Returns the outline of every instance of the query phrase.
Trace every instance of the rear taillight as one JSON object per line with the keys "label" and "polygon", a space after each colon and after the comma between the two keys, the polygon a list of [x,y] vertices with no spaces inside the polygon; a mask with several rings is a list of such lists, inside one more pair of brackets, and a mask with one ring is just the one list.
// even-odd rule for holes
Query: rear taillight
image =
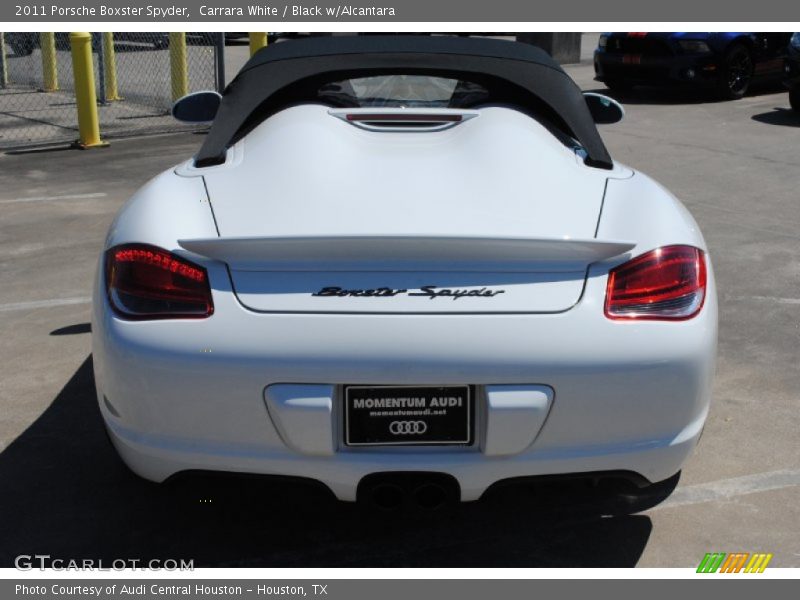
{"label": "rear taillight", "polygon": [[678,320],[691,318],[699,312],[704,302],[707,283],[705,257],[703,251],[691,246],[676,245],[658,248],[631,260],[611,270],[609,274],[606,294],[605,315],[612,319],[631,319]]}
{"label": "rear taillight", "polygon": [[106,285],[109,301],[117,314],[128,319],[203,318],[210,316],[214,309],[207,273],[205,269],[167,251],[153,246],[142,244],[127,244],[110,248],[106,254]]}

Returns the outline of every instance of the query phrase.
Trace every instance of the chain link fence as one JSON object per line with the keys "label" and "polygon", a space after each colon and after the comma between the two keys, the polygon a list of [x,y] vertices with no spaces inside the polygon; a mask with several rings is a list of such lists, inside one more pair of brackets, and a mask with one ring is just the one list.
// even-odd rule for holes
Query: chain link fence
{"label": "chain link fence", "polygon": [[[101,135],[106,138],[188,130],[196,127],[173,120],[169,113],[174,98],[193,91],[221,88],[220,76],[224,50],[224,39],[221,33],[199,33],[120,32],[92,34],[92,51]],[[0,35],[0,143],[0,151],[75,141],[78,131],[69,33],[50,34],[13,32]]]}

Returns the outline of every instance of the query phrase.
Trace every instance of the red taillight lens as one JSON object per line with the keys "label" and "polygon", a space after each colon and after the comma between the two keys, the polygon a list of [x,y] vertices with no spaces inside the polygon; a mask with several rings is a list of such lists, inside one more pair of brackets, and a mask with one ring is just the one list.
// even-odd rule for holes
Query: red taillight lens
{"label": "red taillight lens", "polygon": [[106,254],[106,287],[110,304],[120,316],[130,319],[192,318],[204,318],[210,316],[214,309],[207,273],[205,269],[160,248],[143,244],[128,244],[110,248]]}
{"label": "red taillight lens", "polygon": [[706,284],[706,265],[703,251],[690,246],[677,245],[658,248],[618,266],[609,272],[606,296],[605,315],[612,319],[658,319],[673,320],[688,319],[696,315],[702,307],[705,298]]}

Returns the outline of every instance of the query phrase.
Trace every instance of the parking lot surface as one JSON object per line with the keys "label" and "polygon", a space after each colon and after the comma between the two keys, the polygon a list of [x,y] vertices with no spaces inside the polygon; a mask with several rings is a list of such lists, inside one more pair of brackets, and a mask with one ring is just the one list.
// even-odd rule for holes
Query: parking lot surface
{"label": "parking lot surface", "polygon": [[[703,437],[670,497],[632,506],[598,489],[569,484],[501,490],[476,503],[433,514],[371,513],[355,506],[337,503],[318,490],[255,482],[208,483],[206,487],[170,490],[137,479],[126,470],[106,440],[95,403],[90,354],[89,298],[96,261],[110,220],[132,192],[152,176],[193,154],[203,138],[188,134],[114,141],[110,148],[88,151],[56,150],[0,155],[0,486],[0,566],[11,566],[17,554],[45,554],[65,558],[194,558],[196,566],[634,566],[695,567],[707,552],[771,552],[773,567],[800,566],[800,444],[797,422],[800,374],[800,115],[790,112],[784,90],[762,90],[739,101],[721,103],[689,93],[637,90],[619,98],[626,105],[626,120],[600,130],[614,158],[650,175],[679,197],[698,220],[711,250],[720,297],[719,359],[712,408]],[[605,90],[593,80],[591,63],[566,67],[584,90]]]}

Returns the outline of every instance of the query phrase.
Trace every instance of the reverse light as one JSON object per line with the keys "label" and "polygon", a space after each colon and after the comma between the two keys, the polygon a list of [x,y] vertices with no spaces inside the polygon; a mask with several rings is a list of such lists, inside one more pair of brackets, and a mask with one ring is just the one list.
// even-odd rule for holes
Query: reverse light
{"label": "reverse light", "polygon": [[699,313],[705,300],[707,277],[704,251],[691,246],[675,245],[655,249],[614,268],[609,272],[606,295],[605,314],[609,319],[682,320],[691,318]]}
{"label": "reverse light", "polygon": [[608,37],[607,35],[600,35],[598,42],[598,47],[602,49],[604,49],[607,47]]}
{"label": "reverse light", "polygon": [[214,308],[207,273],[204,268],[162,249],[147,244],[126,244],[111,248],[106,253],[106,289],[110,304],[118,315],[124,318],[138,320],[176,318],[204,318],[213,314]]}

